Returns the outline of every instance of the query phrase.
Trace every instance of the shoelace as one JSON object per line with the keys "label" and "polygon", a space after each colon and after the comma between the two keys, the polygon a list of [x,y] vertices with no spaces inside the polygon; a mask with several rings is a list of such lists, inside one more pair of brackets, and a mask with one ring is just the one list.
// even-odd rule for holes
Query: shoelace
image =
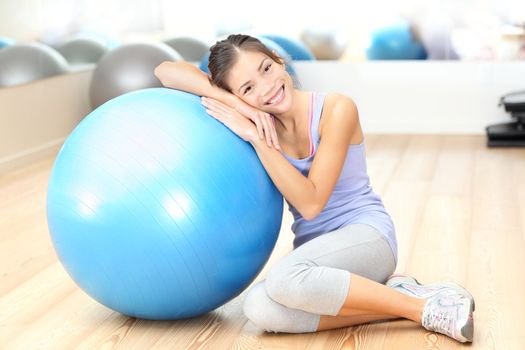
{"label": "shoelace", "polygon": [[423,285],[414,285],[406,283],[402,283],[399,287],[409,291],[410,292],[414,295],[420,295],[422,296],[427,295],[431,293],[435,293],[436,291],[441,290],[444,288],[442,287],[427,287]]}
{"label": "shoelace", "polygon": [[453,335],[452,322],[454,318],[452,316],[450,310],[441,310],[435,313],[435,309],[428,313],[427,312],[425,319],[425,323],[428,329],[436,331],[443,332],[448,335]]}
{"label": "shoelace", "polygon": [[413,295],[417,297],[428,298],[430,295],[439,293],[440,294],[455,295],[457,294],[462,295],[468,298],[470,302],[471,306],[474,311],[475,307],[475,303],[473,297],[464,293],[459,290],[452,288],[448,286],[428,286],[424,285],[405,282],[403,282],[393,287],[393,288],[398,290],[407,294]]}
{"label": "shoelace", "polygon": [[455,336],[458,307],[463,296],[456,294],[450,294],[446,293],[445,295],[437,296],[438,299],[428,305],[429,309],[424,311],[424,316],[425,323],[423,324],[425,328],[445,334],[452,337]]}

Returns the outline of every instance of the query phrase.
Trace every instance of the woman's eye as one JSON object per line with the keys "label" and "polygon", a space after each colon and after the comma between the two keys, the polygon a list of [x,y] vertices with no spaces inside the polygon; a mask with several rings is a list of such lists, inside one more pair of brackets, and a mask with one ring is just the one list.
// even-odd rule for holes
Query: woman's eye
{"label": "woman's eye", "polygon": [[268,64],[265,69],[265,73],[266,72],[270,69],[271,65],[272,64]]}

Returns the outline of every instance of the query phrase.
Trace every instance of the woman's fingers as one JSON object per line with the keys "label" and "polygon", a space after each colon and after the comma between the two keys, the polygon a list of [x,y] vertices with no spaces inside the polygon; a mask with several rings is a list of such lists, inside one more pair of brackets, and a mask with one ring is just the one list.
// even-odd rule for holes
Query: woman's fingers
{"label": "woman's fingers", "polygon": [[[268,129],[267,128],[264,116],[259,113],[250,113],[250,118],[249,116],[240,112],[243,116],[251,120],[255,123],[258,133],[260,139],[264,139],[265,135]],[[229,115],[235,112],[236,110],[231,108],[217,100],[207,98],[206,100],[211,108],[216,108],[214,109],[220,110],[226,114]]]}
{"label": "woman's fingers", "polygon": [[218,120],[222,123],[225,124],[225,119],[224,119],[222,114],[219,112],[206,108],[206,112],[213,117]]}
{"label": "woman's fingers", "polygon": [[278,142],[278,138],[276,133],[275,126],[273,119],[273,116],[269,115],[266,116],[269,127],[269,135],[274,146],[278,149],[280,149],[279,143]]}
{"label": "woman's fingers", "polygon": [[220,102],[220,101],[208,98],[203,98],[201,99],[204,105],[209,107],[210,108],[215,110],[219,110],[226,114],[230,113],[231,111],[228,106],[227,106]]}
{"label": "woman's fingers", "polygon": [[222,123],[224,123],[220,118],[216,116],[214,112],[208,109],[206,109],[206,113],[214,118],[218,120]]}
{"label": "woman's fingers", "polygon": [[256,125],[258,132],[260,140],[261,139],[265,138],[264,137],[263,125],[260,117],[258,116],[260,115],[255,115],[253,119],[255,120],[253,120]]}
{"label": "woman's fingers", "polygon": [[280,147],[277,134],[276,134],[274,118],[273,116],[269,115],[270,122],[271,126],[272,138],[274,144],[279,151],[280,149]]}
{"label": "woman's fingers", "polygon": [[272,137],[271,133],[271,129],[270,125],[266,116],[264,116],[261,118],[265,133],[266,141],[268,146],[271,147],[272,143],[271,139]]}
{"label": "woman's fingers", "polygon": [[259,111],[252,111],[248,110],[239,112],[238,110],[233,109],[219,101],[211,98],[202,97],[201,99],[202,103],[206,108],[207,113],[213,116],[224,124],[226,120],[232,117],[236,113],[239,115],[251,120],[255,124],[258,136],[261,140],[265,139],[269,148],[274,145],[276,149],[280,150],[280,147],[277,134],[275,128],[275,123],[272,115],[271,114]]}

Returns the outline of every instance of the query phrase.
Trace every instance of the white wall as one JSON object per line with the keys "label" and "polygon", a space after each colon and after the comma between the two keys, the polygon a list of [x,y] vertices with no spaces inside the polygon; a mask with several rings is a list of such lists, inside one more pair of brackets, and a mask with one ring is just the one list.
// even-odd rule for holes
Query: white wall
{"label": "white wall", "polygon": [[298,62],[294,63],[304,90],[335,91],[349,95],[355,100],[359,108],[362,125],[366,132],[377,133],[484,133],[485,126],[492,123],[511,121],[507,113],[497,106],[500,96],[511,91],[525,89],[525,62],[470,62],[448,61],[382,61],[357,63],[343,62],[317,61],[319,62]]}
{"label": "white wall", "polygon": [[26,84],[0,89],[0,173],[25,165],[57,151],[67,136],[84,116],[90,112],[89,97],[89,84],[93,70],[80,72],[56,76]]}

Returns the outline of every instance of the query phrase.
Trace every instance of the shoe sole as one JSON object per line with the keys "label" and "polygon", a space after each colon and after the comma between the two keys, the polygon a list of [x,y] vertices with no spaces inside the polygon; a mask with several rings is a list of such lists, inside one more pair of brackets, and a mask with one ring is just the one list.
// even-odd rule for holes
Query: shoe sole
{"label": "shoe sole", "polygon": [[[452,282],[445,282],[441,283],[435,283],[424,285],[427,286],[446,286],[453,289],[460,291],[465,295],[469,297],[470,299],[471,304],[470,311],[473,312],[475,311],[475,301],[472,295],[464,288],[460,285],[456,283]],[[398,277],[405,278],[403,279],[409,278],[414,280],[417,284],[422,285],[416,278],[410,276],[402,275],[393,275],[387,280],[389,281]]]}
{"label": "shoe sole", "polygon": [[473,340],[474,326],[474,322],[472,313],[470,313],[466,324],[462,327],[461,332],[462,336],[466,339],[462,342],[472,342]]}

